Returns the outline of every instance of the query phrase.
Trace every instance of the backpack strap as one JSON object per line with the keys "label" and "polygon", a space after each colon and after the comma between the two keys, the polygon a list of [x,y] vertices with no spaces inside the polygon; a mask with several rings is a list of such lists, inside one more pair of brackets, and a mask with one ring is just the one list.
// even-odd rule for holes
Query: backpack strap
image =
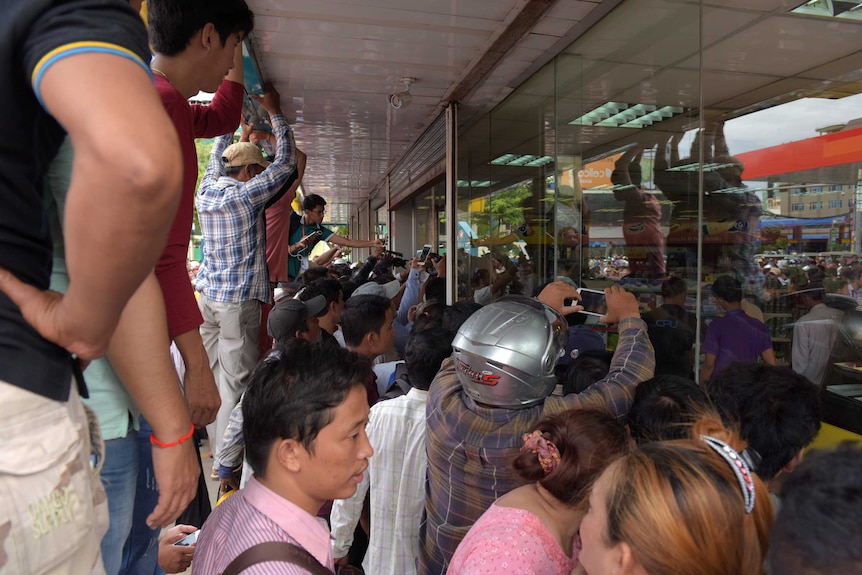
{"label": "backpack strap", "polygon": [[333,575],[332,571],[320,564],[310,553],[298,546],[287,542],[264,542],[248,548],[235,558],[225,569],[221,575],[237,575],[252,565],[264,562],[280,562],[293,564],[303,568],[313,575]]}

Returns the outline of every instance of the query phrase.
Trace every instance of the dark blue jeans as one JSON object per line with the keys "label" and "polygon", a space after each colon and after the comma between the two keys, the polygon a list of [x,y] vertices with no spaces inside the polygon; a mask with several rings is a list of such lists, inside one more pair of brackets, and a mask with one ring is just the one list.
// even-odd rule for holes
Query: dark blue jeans
{"label": "dark blue jeans", "polygon": [[156,506],[159,494],[153,468],[151,445],[149,440],[152,429],[146,420],[140,416],[140,427],[136,439],[138,447],[138,468],[132,527],[123,549],[120,573],[124,575],[165,575],[158,563],[158,539],[160,528],[150,529],[146,523],[146,519]]}
{"label": "dark blue jeans", "polygon": [[117,575],[120,571],[124,545],[130,533],[133,521],[133,505],[135,498],[138,470],[138,449],[135,431],[131,428],[125,437],[105,441],[105,458],[101,473],[101,480],[107,496],[110,522],[109,527],[101,542],[101,551],[107,575]]}

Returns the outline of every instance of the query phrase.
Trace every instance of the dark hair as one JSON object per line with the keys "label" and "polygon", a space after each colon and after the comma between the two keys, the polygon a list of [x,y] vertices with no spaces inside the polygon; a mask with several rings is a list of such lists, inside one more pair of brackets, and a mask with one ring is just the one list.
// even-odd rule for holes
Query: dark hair
{"label": "dark hair", "polygon": [[490,282],[490,271],[485,268],[479,267],[474,270],[472,274],[472,286],[477,286],[482,280],[485,284]]}
{"label": "dark hair", "polygon": [[307,285],[324,278],[329,278],[329,271],[327,267],[323,266],[312,265],[303,272],[302,273],[299,278],[303,283]]}
{"label": "dark hair", "polygon": [[338,280],[328,277],[318,279],[312,282],[309,287],[316,294],[322,294],[327,300],[327,306],[328,306],[339,301],[339,294],[343,294],[342,284]]}
{"label": "dark hair", "polygon": [[643,382],[637,386],[633,403],[627,415],[630,431],[633,439],[638,443],[688,438],[690,434],[690,427],[699,417],[709,404],[709,400],[703,390],[692,380],[674,375],[660,375]]}
{"label": "dark hair", "polygon": [[771,535],[769,552],[767,560],[771,573],[819,575],[861,573],[862,569],[862,530],[859,523],[862,516],[862,489],[859,482],[862,477],[862,447],[847,443],[832,451],[815,451],[809,454],[798,468],[784,480],[781,495],[781,503]]}
{"label": "dark hair", "polygon": [[246,166],[233,166],[231,167],[226,167],[225,170],[225,175],[230,177],[234,177]]}
{"label": "dark hair", "polygon": [[445,308],[443,312],[442,322],[442,326],[450,331],[454,334],[457,333],[463,323],[474,313],[483,306],[474,301],[459,301]]}
{"label": "dark hair", "polygon": [[342,313],[341,322],[342,332],[346,345],[353,347],[361,345],[363,339],[366,334],[372,332],[379,333],[386,320],[386,312],[392,308],[390,300],[382,296],[366,294],[360,294],[349,298],[345,303]]}
{"label": "dark hair", "polygon": [[805,447],[813,440],[820,428],[820,404],[818,388],[805,377],[788,368],[754,363],[734,362],[706,383],[706,391],[727,427],[739,427],[740,436],[763,458],[757,466],[757,473],[765,480],[770,480]]}
{"label": "dark hair", "polygon": [[149,0],[147,7],[147,14],[151,42],[155,52],[168,56],[176,56],[186,49],[193,36],[208,23],[212,23],[218,33],[223,47],[231,34],[248,35],[253,28],[254,15],[244,0]]}
{"label": "dark hair", "polygon": [[537,482],[557,499],[570,507],[578,507],[586,503],[591,488],[594,482],[609,463],[630,451],[631,443],[624,425],[607,410],[592,407],[572,409],[553,415],[543,417],[533,428],[542,432],[544,438],[554,444],[559,452],[561,460],[557,467],[546,475],[540,464],[536,453],[524,450],[516,457],[512,464],[517,474],[525,480]]}
{"label": "dark hair", "polygon": [[312,454],[318,432],[332,421],[332,410],[344,402],[351,388],[362,385],[372,371],[368,361],[357,354],[334,346],[294,339],[284,346],[274,350],[261,361],[253,373],[242,401],[243,431],[247,460],[258,477],[265,477],[267,463],[273,443],[281,439],[296,439]]}
{"label": "dark hair", "polygon": [[278,287],[283,290],[282,297],[293,297],[304,285],[300,282],[279,282]]}
{"label": "dark hair", "polygon": [[849,285],[848,279],[834,279],[832,280],[826,280],[824,283],[824,288],[825,292],[830,293],[836,293]]}
{"label": "dark hair", "polygon": [[562,391],[564,395],[582,392],[595,383],[608,375],[614,353],[603,350],[593,350],[581,353],[570,364],[566,372]]}
{"label": "dark hair", "polygon": [[803,288],[803,294],[815,301],[822,302],[825,297],[824,282],[819,280],[817,281],[812,281],[806,284]]}
{"label": "dark hair", "polygon": [[432,299],[419,304],[421,311],[418,309],[412,325],[411,332],[421,331],[433,327],[440,327],[442,323],[442,319],[446,306],[440,300]]}
{"label": "dark hair", "polygon": [[663,297],[666,298],[676,297],[687,292],[687,284],[682,278],[674,277],[669,277],[661,284],[661,292]]}
{"label": "dark hair", "polygon": [[345,302],[351,297],[353,292],[359,287],[359,284],[349,279],[343,279],[339,280],[341,284],[344,296]]}
{"label": "dark hair", "polygon": [[425,300],[436,299],[445,303],[446,299],[446,282],[445,278],[437,277],[433,277],[427,280],[425,291]]}
{"label": "dark hair", "polygon": [[726,275],[718,278],[712,283],[712,291],[714,295],[730,303],[741,302],[743,293],[741,283],[736,279],[731,276]]}
{"label": "dark hair", "polygon": [[421,390],[428,390],[442,363],[452,352],[453,333],[441,327],[430,327],[420,331],[413,331],[408,339],[405,348],[405,360],[410,384],[414,387]]}
{"label": "dark hair", "polygon": [[317,194],[310,194],[304,197],[302,206],[304,211],[307,210],[314,210],[317,206],[324,207],[328,204],[324,199],[324,198]]}
{"label": "dark hair", "polygon": [[806,276],[809,284],[822,284],[826,277],[826,272],[825,268],[821,265],[811,266],[806,272]]}
{"label": "dark hair", "polygon": [[329,268],[330,272],[330,277],[336,279],[345,277],[349,278],[350,274],[350,266],[344,262],[339,264],[330,264]]}

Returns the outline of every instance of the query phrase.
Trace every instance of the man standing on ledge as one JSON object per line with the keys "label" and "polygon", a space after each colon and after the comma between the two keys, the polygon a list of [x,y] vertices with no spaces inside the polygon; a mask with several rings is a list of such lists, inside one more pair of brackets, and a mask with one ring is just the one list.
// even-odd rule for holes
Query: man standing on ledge
{"label": "man standing on ledge", "polygon": [[[156,266],[155,271],[164,295],[170,337],[175,341],[185,363],[184,390],[194,425],[201,427],[213,421],[219,408],[219,397],[198,328],[202,320],[187,273],[186,260],[193,217],[194,196],[198,171],[197,155],[194,142],[195,138],[211,138],[236,130],[240,121],[244,91],[241,41],[253,28],[253,15],[244,0],[150,0],[147,7],[151,42],[155,53],[151,63],[157,91],[179,137],[183,163],[182,197],[168,236],[168,242]],[[209,106],[189,105],[188,100],[200,91],[216,92]]]}
{"label": "man standing on ledge", "polygon": [[271,304],[272,293],[268,279],[265,252],[265,206],[287,188],[286,184],[296,171],[296,150],[292,131],[282,114],[279,95],[269,84],[263,97],[253,96],[270,115],[276,140],[276,154],[272,163],[264,160],[259,148],[250,142],[232,143],[233,133],[222,135],[214,144],[209,165],[200,185],[196,203],[204,239],[204,257],[197,276],[196,287],[201,294],[198,304],[204,320],[200,332],[220,395],[221,405],[215,421],[209,428],[214,461],[218,460],[219,446],[231,414],[258,359],[258,342],[262,303]]}
{"label": "man standing on ledge", "polygon": [[324,217],[326,202],[322,197],[316,194],[309,194],[303,201],[304,216],[292,213],[290,218],[288,254],[288,279],[293,282],[303,270],[309,268],[308,255],[319,240],[327,241],[340,246],[353,247],[382,247],[384,241],[380,239],[370,240],[356,240],[334,234],[332,231],[321,225]]}

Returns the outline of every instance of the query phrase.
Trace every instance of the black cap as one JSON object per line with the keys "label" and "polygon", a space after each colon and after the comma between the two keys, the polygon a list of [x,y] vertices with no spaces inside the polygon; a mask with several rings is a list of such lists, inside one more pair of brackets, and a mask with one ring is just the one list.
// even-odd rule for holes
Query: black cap
{"label": "black cap", "polygon": [[267,333],[278,343],[293,338],[296,332],[304,327],[308,317],[319,315],[326,307],[326,298],[322,295],[318,295],[305,302],[297,299],[283,299],[276,304],[270,312],[267,321]]}

